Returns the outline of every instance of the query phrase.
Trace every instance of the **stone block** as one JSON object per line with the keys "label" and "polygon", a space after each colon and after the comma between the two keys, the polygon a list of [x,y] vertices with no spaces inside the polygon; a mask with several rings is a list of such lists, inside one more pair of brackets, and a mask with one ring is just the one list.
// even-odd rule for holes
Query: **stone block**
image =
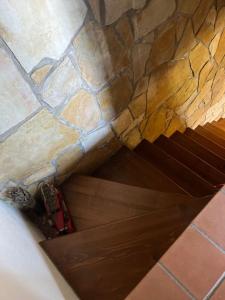
{"label": "stone block", "polygon": [[164,102],[177,92],[183,85],[185,81],[192,78],[192,73],[189,64],[187,60],[182,59],[182,60],[173,61],[165,64],[160,67],[153,72],[151,76],[148,90],[147,99],[147,111],[149,115],[154,111]]}
{"label": "stone block", "polygon": [[3,38],[27,72],[30,72],[34,66],[38,64],[43,58],[49,57],[54,59],[58,59],[66,49],[75,33],[76,33],[81,26],[86,16],[87,8],[83,0],[66,0],[68,1],[60,0],[49,1],[43,0],[35,1],[19,0],[21,1],[13,0],[2,0],[0,3],[0,9],[1,13],[0,18],[0,30]]}
{"label": "stone block", "polygon": [[96,129],[97,128],[101,119],[101,114],[96,100],[94,96],[88,92],[84,90],[80,90],[72,97],[63,110],[61,114],[62,117],[66,120],[80,129],[88,132],[89,131]]}
{"label": "stone block", "polygon": [[145,9],[138,14],[133,17],[133,24],[135,32],[135,39],[137,40],[152,31],[158,26],[168,19],[174,12],[176,8],[176,5],[175,0],[152,0]]}
{"label": "stone block", "polygon": [[75,91],[79,89],[81,84],[81,80],[78,71],[74,67],[70,59],[67,56],[48,77],[44,84],[43,89],[42,97],[44,101],[54,108],[62,104],[66,100],[73,95]]}
{"label": "stone block", "polygon": [[110,121],[115,117],[128,106],[129,103],[132,95],[133,89],[131,84],[127,76],[124,75],[114,80],[110,86],[102,90],[98,95],[99,102],[103,117],[105,121]]}
{"label": "stone block", "polygon": [[1,144],[0,169],[1,169],[0,178],[0,183],[9,179],[28,182],[31,184],[30,177],[35,181],[48,175],[51,168],[51,161],[55,159],[62,150],[71,145],[76,143],[79,137],[79,133],[61,123],[46,110],[43,110],[36,115],[19,128],[20,129]]}
{"label": "stone block", "polygon": [[0,66],[1,70],[0,81],[0,120],[0,134],[2,134],[24,120],[37,110],[40,106],[28,83],[24,80],[21,74],[11,59],[3,48],[0,48]]}
{"label": "stone block", "polygon": [[119,72],[124,68],[128,66],[129,62],[128,55],[128,49],[122,45],[118,39],[116,34],[112,27],[103,28],[93,22],[89,22],[83,27],[78,35],[75,39],[73,43],[76,51],[77,60],[83,77],[91,87],[97,90],[102,87]]}

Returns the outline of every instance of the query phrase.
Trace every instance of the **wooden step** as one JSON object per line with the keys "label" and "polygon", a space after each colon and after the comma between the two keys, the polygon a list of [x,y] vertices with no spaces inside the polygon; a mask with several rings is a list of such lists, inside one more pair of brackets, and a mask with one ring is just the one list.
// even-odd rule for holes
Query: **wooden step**
{"label": "wooden step", "polygon": [[170,139],[164,136],[160,136],[154,143],[171,156],[186,166],[205,180],[209,183],[213,184],[214,185],[225,183],[225,174],[221,172],[207,162],[203,160],[199,157],[195,155],[195,153],[190,152],[187,148],[187,147],[182,146],[172,139]]}
{"label": "wooden step", "polygon": [[215,190],[212,185],[202,178],[195,173],[190,169],[164,151],[159,147],[144,140],[139,145],[135,150],[140,156],[149,161],[153,164],[168,176],[174,181],[188,193],[194,196],[199,197],[211,194],[215,192]]}
{"label": "wooden step", "polygon": [[213,125],[219,128],[224,131],[225,131],[225,119],[220,119],[219,121],[211,123],[213,124]]}
{"label": "wooden step", "polygon": [[220,120],[216,122],[212,122],[212,125],[218,128],[223,131],[225,131],[225,120],[223,119]]}
{"label": "wooden step", "polygon": [[197,212],[192,209],[187,214],[187,209],[182,209],[177,208],[168,208],[153,213],[127,219],[123,221],[113,223],[50,240],[42,241],[41,245],[56,266],[82,300],[123,300],[128,294],[159,259],[188,225],[195,216]]}
{"label": "wooden step", "polygon": [[221,139],[225,140],[225,131],[218,127],[213,124],[208,124],[203,127],[205,128],[211,132],[212,132],[219,138],[223,138]]}
{"label": "wooden step", "polygon": [[213,130],[208,127],[207,128],[205,127],[197,127],[196,130],[198,134],[199,132],[199,134],[204,136],[205,137],[206,137],[223,148],[225,148],[225,140],[222,138],[216,135],[214,130]]}
{"label": "wooden step", "polygon": [[170,138],[178,144],[185,148],[189,151],[216,168],[222,172],[225,173],[225,160],[218,156],[214,153],[210,151],[205,147],[198,143],[193,139],[190,136],[179,133],[181,132],[177,132]]}
{"label": "wooden step", "polygon": [[184,191],[175,183],[171,180],[164,174],[154,167],[154,165],[138,156],[135,152],[131,151],[124,147],[121,150],[92,174],[93,176],[105,179],[122,183],[151,189],[164,192],[179,193],[184,193]]}
{"label": "wooden step", "polygon": [[218,156],[223,159],[225,159],[225,152],[224,148],[214,142],[207,137],[193,130],[188,128],[185,132],[184,135],[187,136],[200,145],[212,153]]}
{"label": "wooden step", "polygon": [[145,213],[150,212],[169,207],[174,207],[181,204],[191,208],[197,200],[200,206],[202,202],[202,207],[207,203],[207,199],[198,199],[182,194],[177,194],[165,193],[153,190],[123,184],[92,177],[73,175],[61,187],[67,204],[70,210],[77,231],[84,230],[115,221],[121,220],[125,218],[141,215]]}

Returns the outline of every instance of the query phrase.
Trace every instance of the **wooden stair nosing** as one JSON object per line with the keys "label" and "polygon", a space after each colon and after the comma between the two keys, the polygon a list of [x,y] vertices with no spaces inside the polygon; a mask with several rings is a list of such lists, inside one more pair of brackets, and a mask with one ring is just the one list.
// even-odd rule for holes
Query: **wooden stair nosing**
{"label": "wooden stair nosing", "polygon": [[193,129],[187,128],[184,134],[193,140],[197,143],[201,145],[209,151],[213,153],[223,159],[225,159],[225,151],[223,147],[217,144],[213,141],[209,139],[210,138],[205,135],[202,135],[202,134],[192,130]]}
{"label": "wooden stair nosing", "polygon": [[84,230],[125,218],[135,216],[152,211],[181,204],[188,207],[195,206],[196,201],[197,202],[205,204],[209,201],[205,198],[196,198],[182,194],[171,194],[123,184],[93,177],[73,175],[70,180],[63,184],[62,188],[65,199],[74,220],[75,226],[78,231]]}
{"label": "wooden stair nosing", "polygon": [[134,287],[189,224],[195,215],[188,215],[184,213],[179,209],[172,208],[132,218],[80,232],[49,240],[40,243],[50,258],[81,298],[87,300],[123,299]]}
{"label": "wooden stair nosing", "polygon": [[173,140],[180,145],[184,147],[194,154],[198,156],[200,158],[209,163],[216,168],[222,172],[225,173],[225,159],[223,159],[219,156],[202,145],[203,144],[198,143],[188,135],[182,134],[179,132],[174,133],[171,138]]}
{"label": "wooden stair nosing", "polygon": [[185,189],[185,191],[191,195],[196,196],[202,196],[213,193],[216,189],[214,187],[186,166],[171,156],[156,145],[150,143],[144,140],[139,145],[135,150],[135,151],[147,160],[149,160],[169,176],[181,186]]}
{"label": "wooden stair nosing", "polygon": [[177,193],[181,193],[185,194],[185,191],[181,188],[178,185],[162,172],[149,162],[148,162],[134,152],[127,149],[128,148],[123,147],[122,149],[102,166],[93,173],[92,176],[126,184],[131,185],[147,188],[165,192]]}
{"label": "wooden stair nosing", "polygon": [[179,161],[189,168],[195,173],[208,182],[208,183],[216,185],[216,184],[220,184],[225,182],[225,174],[220,171],[211,165],[206,161],[203,160],[199,157],[195,155],[196,154],[189,151],[189,150],[172,139],[170,139],[164,136],[160,136],[155,142],[155,144],[159,146],[162,150],[166,150],[166,152],[177,160]]}

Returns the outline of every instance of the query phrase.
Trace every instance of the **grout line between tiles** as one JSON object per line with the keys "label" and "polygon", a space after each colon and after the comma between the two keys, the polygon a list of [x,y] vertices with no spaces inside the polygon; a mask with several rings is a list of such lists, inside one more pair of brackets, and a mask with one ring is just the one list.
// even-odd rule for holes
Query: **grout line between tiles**
{"label": "grout line between tiles", "polygon": [[189,226],[192,227],[194,229],[202,236],[206,239],[215,247],[221,252],[224,254],[225,254],[225,250],[218,244],[211,239],[203,230],[199,228],[196,224],[193,223]]}
{"label": "grout line between tiles", "polygon": [[158,264],[163,271],[180,287],[190,298],[190,299],[195,300],[196,300],[196,299],[192,293],[178,280],[170,270],[165,267],[163,263],[159,261]]}
{"label": "grout line between tiles", "polygon": [[203,300],[207,300],[211,299],[211,298],[221,285],[224,282],[225,278],[225,271],[219,278],[213,286],[209,291],[205,297],[204,296]]}

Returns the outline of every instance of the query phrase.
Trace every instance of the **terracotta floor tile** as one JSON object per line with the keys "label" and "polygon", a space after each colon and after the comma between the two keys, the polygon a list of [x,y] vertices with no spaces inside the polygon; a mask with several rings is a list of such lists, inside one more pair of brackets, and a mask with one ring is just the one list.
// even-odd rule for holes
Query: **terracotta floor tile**
{"label": "terracotta floor tile", "polygon": [[205,296],[225,270],[225,255],[221,252],[197,232],[193,228],[189,227],[180,237],[166,253],[162,258],[161,261],[174,275],[197,299],[201,299]]}
{"label": "terracotta floor tile", "polygon": [[144,278],[128,297],[124,300],[190,300],[191,298],[172,280],[157,264]]}
{"label": "terracotta floor tile", "polygon": [[194,225],[195,224],[205,232],[210,238],[218,244],[224,249],[225,249],[225,193],[220,192],[216,194],[216,195],[210,202],[207,206],[198,216],[194,221]]}
{"label": "terracotta floor tile", "polygon": [[211,300],[224,300],[225,298],[225,279],[222,284],[221,284],[213,295],[210,299]]}

